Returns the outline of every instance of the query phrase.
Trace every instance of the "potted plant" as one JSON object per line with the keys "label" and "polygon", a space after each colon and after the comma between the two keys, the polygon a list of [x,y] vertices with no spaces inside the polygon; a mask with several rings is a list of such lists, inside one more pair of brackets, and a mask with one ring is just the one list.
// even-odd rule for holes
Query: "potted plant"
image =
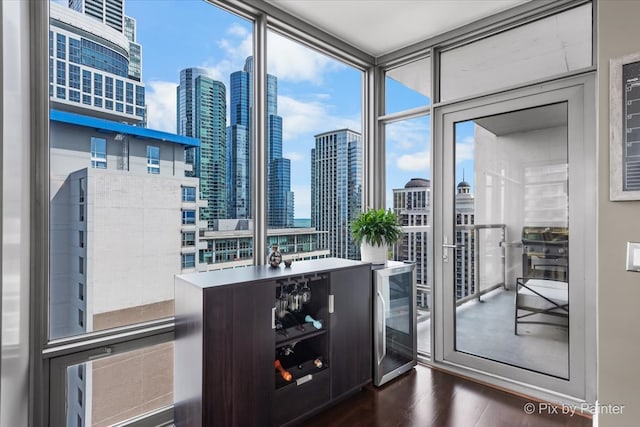
{"label": "potted plant", "polygon": [[398,224],[397,216],[390,210],[386,210],[382,209],[372,209],[362,213],[358,216],[352,224],[352,234],[356,244],[361,244],[361,260],[375,264],[382,264],[386,263],[388,250],[388,246],[393,244],[399,240],[402,234],[401,228]]}

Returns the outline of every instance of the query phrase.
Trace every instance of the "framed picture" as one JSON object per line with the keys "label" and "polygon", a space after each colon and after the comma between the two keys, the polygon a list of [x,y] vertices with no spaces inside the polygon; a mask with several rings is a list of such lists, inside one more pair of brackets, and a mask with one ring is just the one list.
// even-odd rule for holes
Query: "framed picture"
{"label": "framed picture", "polygon": [[640,52],[610,60],[610,201],[640,200]]}

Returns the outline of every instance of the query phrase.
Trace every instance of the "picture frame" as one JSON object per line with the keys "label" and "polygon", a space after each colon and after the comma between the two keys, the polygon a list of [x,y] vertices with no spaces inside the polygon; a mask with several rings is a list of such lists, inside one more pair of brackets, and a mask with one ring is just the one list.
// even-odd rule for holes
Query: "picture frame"
{"label": "picture frame", "polygon": [[610,60],[610,186],[610,201],[621,201],[640,200],[640,51]]}

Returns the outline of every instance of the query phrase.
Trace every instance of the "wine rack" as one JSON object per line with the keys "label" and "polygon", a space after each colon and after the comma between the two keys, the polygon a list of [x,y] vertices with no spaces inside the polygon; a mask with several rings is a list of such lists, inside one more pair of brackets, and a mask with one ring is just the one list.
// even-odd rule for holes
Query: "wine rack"
{"label": "wine rack", "polygon": [[327,342],[329,284],[327,275],[314,275],[310,277],[302,276],[296,276],[277,282],[275,294],[276,318],[275,361],[282,369],[275,369],[275,383],[276,389],[288,386],[297,386],[314,380],[312,376],[329,367],[328,347]]}

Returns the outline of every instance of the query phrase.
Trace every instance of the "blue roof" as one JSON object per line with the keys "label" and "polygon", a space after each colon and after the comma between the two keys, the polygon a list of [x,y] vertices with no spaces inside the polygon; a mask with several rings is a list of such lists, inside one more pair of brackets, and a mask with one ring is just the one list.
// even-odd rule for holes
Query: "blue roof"
{"label": "blue roof", "polygon": [[50,120],[74,125],[92,128],[102,131],[107,131],[139,137],[159,140],[189,146],[199,147],[201,143],[199,139],[146,128],[94,117],[52,109],[50,112]]}

